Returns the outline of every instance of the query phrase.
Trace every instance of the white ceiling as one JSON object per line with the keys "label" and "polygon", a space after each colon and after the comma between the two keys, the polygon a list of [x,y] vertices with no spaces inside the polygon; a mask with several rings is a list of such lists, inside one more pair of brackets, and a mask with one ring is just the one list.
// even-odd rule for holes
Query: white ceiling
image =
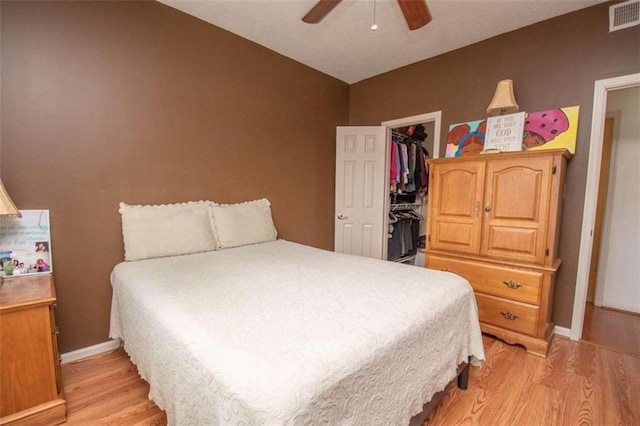
{"label": "white ceiling", "polygon": [[300,20],[315,4],[317,0],[157,0],[248,39],[295,60],[348,83],[352,83],[510,31],[566,13],[600,3],[606,0],[427,0],[434,21],[416,31],[409,31],[396,0],[376,0],[376,20],[379,27],[377,31],[370,30],[373,20],[374,0],[344,0],[318,24],[306,24]]}

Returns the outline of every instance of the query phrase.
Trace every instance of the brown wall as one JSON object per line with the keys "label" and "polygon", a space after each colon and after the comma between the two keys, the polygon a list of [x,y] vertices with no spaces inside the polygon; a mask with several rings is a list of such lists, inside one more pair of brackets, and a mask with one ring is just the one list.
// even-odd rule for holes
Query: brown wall
{"label": "brown wall", "polygon": [[223,30],[156,2],[1,2],[2,178],[15,203],[22,209],[50,209],[54,268],[57,285],[61,352],[107,341],[111,293],[109,274],[114,265],[124,259],[118,202],[147,204],[206,199],[229,203],[263,197],[271,199],[274,218],[280,237],[324,248],[333,247],[335,126],[348,122],[348,85]]}
{"label": "brown wall", "polygon": [[580,114],[576,155],[569,163],[560,252],[563,263],[558,273],[554,321],[561,326],[570,327],[576,278],[590,135],[594,82],[600,79],[640,72],[640,27],[635,27],[608,34],[608,4],[602,4],[553,19],[506,34],[354,84],[350,90],[350,125],[372,124],[395,118],[442,110],[442,136],[440,152],[445,153],[444,146],[449,124],[483,118],[498,81],[507,78],[513,79],[516,98],[522,111],[533,111],[557,107],[580,105]]}

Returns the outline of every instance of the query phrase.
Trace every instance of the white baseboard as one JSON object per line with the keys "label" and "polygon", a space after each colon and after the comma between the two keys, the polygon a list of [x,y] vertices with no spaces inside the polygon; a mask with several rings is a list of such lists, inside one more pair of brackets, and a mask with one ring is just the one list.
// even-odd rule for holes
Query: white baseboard
{"label": "white baseboard", "polygon": [[61,354],[61,364],[65,364],[89,357],[97,355],[102,353],[109,352],[118,348],[122,342],[119,338],[114,340],[110,340],[106,342],[83,348],[69,352]]}
{"label": "white baseboard", "polygon": [[559,326],[555,325],[557,326],[554,326],[553,333],[558,335],[566,337],[570,337],[570,331],[572,331],[568,328],[563,327]]}
{"label": "white baseboard", "polygon": [[640,314],[640,309],[637,305],[633,305],[622,303],[605,301],[603,300],[601,305],[595,305],[605,308],[610,308],[618,310],[627,312],[633,314]]}
{"label": "white baseboard", "polygon": [[[121,339],[117,339],[109,341],[61,354],[61,363],[65,364],[114,350],[118,348],[121,343]],[[561,336],[568,337],[570,336],[570,329],[555,325],[553,331],[553,333]]]}

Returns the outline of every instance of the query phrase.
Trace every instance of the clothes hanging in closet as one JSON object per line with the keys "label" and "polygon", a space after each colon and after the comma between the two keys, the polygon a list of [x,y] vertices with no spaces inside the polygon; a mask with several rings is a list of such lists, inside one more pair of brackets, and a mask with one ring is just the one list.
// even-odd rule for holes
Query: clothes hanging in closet
{"label": "clothes hanging in closet", "polygon": [[388,256],[388,260],[394,261],[407,256],[416,255],[419,242],[419,224],[423,217],[411,210],[403,211],[389,212],[389,229]]}
{"label": "clothes hanging in closet", "polygon": [[390,149],[390,192],[394,194],[417,193],[423,196],[427,193],[428,187],[428,167],[426,161],[428,154],[427,150],[421,145],[420,141],[394,132],[392,138]]}

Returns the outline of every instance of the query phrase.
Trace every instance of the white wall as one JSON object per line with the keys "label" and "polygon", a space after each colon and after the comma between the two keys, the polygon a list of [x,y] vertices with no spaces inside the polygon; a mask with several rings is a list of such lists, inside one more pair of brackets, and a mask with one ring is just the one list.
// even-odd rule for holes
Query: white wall
{"label": "white wall", "polygon": [[615,117],[611,164],[607,197],[607,204],[605,208],[602,241],[598,271],[596,295],[596,302],[601,300],[603,306],[621,309],[640,313],[640,87],[609,92],[607,100],[607,114]]}

